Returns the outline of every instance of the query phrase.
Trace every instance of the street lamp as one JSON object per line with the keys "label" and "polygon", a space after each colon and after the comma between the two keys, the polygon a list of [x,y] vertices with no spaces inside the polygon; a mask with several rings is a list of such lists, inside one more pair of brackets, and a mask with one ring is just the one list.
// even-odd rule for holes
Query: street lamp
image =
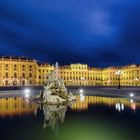
{"label": "street lamp", "polygon": [[134,97],[134,94],[132,93],[130,93],[130,97]]}
{"label": "street lamp", "polygon": [[24,94],[25,98],[29,98],[30,97],[30,93],[31,93],[30,89],[26,88],[25,90],[24,88],[24,92],[25,96]]}
{"label": "street lamp", "polygon": [[83,89],[80,89],[79,92],[82,93],[84,92]]}
{"label": "street lamp", "polygon": [[121,76],[123,73],[123,71],[119,70],[115,72],[117,73],[116,74],[118,77],[118,89],[122,88],[121,87],[121,82],[120,84]]}

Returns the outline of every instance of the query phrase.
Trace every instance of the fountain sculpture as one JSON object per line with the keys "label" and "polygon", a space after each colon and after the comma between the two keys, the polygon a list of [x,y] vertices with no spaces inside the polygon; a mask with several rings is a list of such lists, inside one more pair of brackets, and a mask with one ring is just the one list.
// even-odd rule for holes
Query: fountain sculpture
{"label": "fountain sculpture", "polygon": [[40,93],[36,98],[36,100],[40,101],[41,103],[54,104],[63,104],[76,100],[76,99],[73,95],[72,93],[68,93],[66,86],[65,88],[64,80],[60,78],[59,73],[59,68],[58,63],[56,63],[55,68],[55,70],[51,72],[48,76],[48,80],[44,83],[44,90],[40,92]]}

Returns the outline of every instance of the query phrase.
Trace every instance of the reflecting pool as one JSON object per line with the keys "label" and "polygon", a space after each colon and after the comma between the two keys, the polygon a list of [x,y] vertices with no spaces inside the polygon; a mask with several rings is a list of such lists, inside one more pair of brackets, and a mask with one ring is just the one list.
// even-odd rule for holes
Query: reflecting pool
{"label": "reflecting pool", "polygon": [[72,103],[67,106],[63,105],[58,106],[54,105],[42,105],[33,103],[26,99],[22,97],[16,97],[0,98],[0,129],[1,139],[4,140],[12,139],[17,140],[133,140],[131,139],[139,140],[140,138],[139,129],[140,131],[140,102],[133,99],[125,98],[110,97],[90,96],[85,96],[77,96],[77,101]]}

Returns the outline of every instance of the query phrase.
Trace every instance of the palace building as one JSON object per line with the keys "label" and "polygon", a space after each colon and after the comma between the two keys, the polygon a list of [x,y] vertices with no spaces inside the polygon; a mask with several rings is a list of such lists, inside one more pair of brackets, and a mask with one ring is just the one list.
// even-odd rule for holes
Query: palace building
{"label": "palace building", "polygon": [[[119,67],[113,67],[102,68],[90,67],[86,64],[70,64],[72,65],[60,66],[59,69],[59,76],[64,79],[66,85],[69,86],[117,86],[119,81],[122,86],[140,86],[140,65],[135,65],[135,64]],[[0,86],[38,86],[43,84],[48,78],[48,74],[52,72],[55,68],[53,65],[47,64],[39,64],[37,61],[33,59],[29,59],[25,57],[1,57],[0,60]]]}

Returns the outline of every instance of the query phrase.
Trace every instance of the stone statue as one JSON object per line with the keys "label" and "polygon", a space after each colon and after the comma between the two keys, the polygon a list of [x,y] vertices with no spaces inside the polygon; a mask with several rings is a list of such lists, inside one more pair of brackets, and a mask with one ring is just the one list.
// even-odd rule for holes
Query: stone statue
{"label": "stone statue", "polygon": [[57,62],[56,61],[55,70],[47,76],[50,78],[45,82],[43,88],[44,86],[44,90],[40,92],[40,95],[35,99],[40,99],[41,102],[49,104],[62,104],[66,103],[70,101],[76,100],[76,98],[70,93],[68,93],[66,86],[65,88],[64,80],[62,79],[60,79],[59,72],[59,67]]}

